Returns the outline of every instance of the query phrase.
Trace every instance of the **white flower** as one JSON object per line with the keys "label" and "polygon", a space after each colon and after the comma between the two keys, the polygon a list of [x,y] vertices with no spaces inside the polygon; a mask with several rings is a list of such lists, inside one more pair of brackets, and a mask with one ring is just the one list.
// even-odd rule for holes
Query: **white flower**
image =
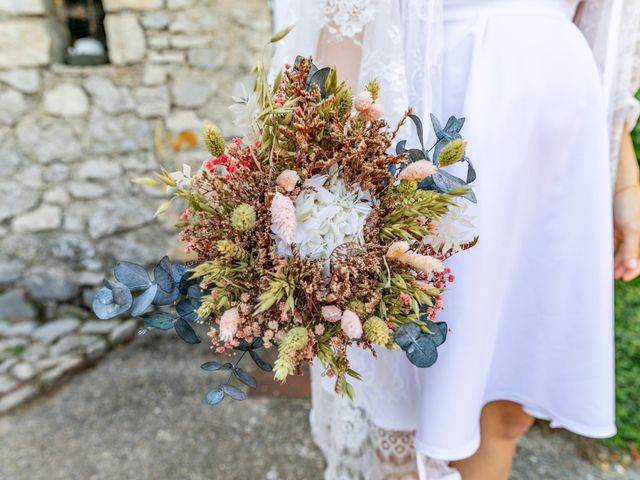
{"label": "white flower", "polygon": [[176,182],[176,186],[168,189],[170,193],[174,194],[177,189],[191,190],[190,182],[192,175],[191,168],[189,165],[183,164],[182,170],[173,172],[168,175]]}
{"label": "white flower", "polygon": [[[350,242],[364,243],[363,228],[372,209],[371,197],[368,191],[363,192],[358,186],[354,186],[351,191],[347,190],[343,180],[337,176],[315,175],[304,182],[303,187],[295,202],[296,216],[296,230],[295,243],[301,255],[313,258],[321,258],[328,259],[337,246]],[[286,244],[281,238],[277,238],[277,250],[280,255],[286,256],[290,255],[290,250]]]}
{"label": "white flower", "polygon": [[234,118],[232,122],[241,131],[243,136],[251,143],[255,140],[258,139],[255,126],[256,122],[256,117],[258,109],[257,103],[254,93],[248,94],[244,85],[245,84],[240,84],[241,91],[241,96],[233,96],[234,104],[228,107]]}
{"label": "white flower", "polygon": [[470,239],[470,231],[474,228],[473,217],[466,214],[467,204],[465,203],[450,208],[445,216],[435,222],[436,228],[433,236],[427,237],[430,244],[437,249],[441,248],[445,252],[452,249],[455,251],[459,250],[461,244],[468,242]]}

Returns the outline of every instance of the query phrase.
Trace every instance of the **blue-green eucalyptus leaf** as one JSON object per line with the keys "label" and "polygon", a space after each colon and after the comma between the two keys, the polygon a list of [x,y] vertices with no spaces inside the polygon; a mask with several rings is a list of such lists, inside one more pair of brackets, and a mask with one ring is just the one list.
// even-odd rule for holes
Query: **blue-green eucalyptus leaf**
{"label": "blue-green eucalyptus leaf", "polygon": [[256,350],[250,350],[249,353],[252,359],[259,368],[264,371],[268,372],[272,372],[273,368],[273,366],[269,363],[260,357]]}
{"label": "blue-green eucalyptus leaf", "polygon": [[166,312],[158,311],[151,312],[145,313],[141,315],[145,323],[151,327],[161,330],[168,330],[172,328],[176,320],[175,316]]}
{"label": "blue-green eucalyptus leaf", "polygon": [[184,319],[190,322],[194,322],[194,321],[198,320],[198,316],[191,301],[187,299],[182,299],[176,306],[176,310],[179,315]]}
{"label": "blue-green eucalyptus leaf", "polygon": [[467,158],[465,158],[466,163],[467,162],[468,166],[466,182],[469,184],[475,181],[477,177],[476,171],[471,161]]}
{"label": "blue-green eucalyptus leaf", "polygon": [[183,277],[188,271],[186,265],[182,264],[172,264],[171,269],[172,278],[176,284],[180,283]]}
{"label": "blue-green eucalyptus leaf", "polygon": [[418,116],[414,114],[409,115],[409,117],[414,124],[416,128],[416,132],[421,146],[422,146],[422,150],[424,150],[424,135],[422,122]]}
{"label": "blue-green eucalyptus leaf", "polygon": [[128,311],[133,301],[131,297],[131,303],[126,302],[123,304],[117,304],[114,299],[113,290],[107,287],[103,287],[97,291],[93,299],[92,306],[92,310],[97,317],[104,320],[116,317]]}
{"label": "blue-green eucalyptus leaf", "polygon": [[154,276],[155,280],[159,287],[159,289],[167,293],[173,292],[176,286],[173,278],[172,271],[172,267],[168,257],[165,256],[156,266],[154,269]]}
{"label": "blue-green eucalyptus leaf", "polygon": [[400,326],[395,334],[395,342],[404,350],[417,338],[419,337],[422,332],[420,326],[415,323],[411,322]]}
{"label": "blue-green eucalyptus leaf", "polygon": [[201,342],[192,326],[185,320],[179,317],[174,324],[174,328],[176,332],[181,339],[187,343],[192,344],[197,344]]}
{"label": "blue-green eucalyptus leaf", "polygon": [[116,279],[121,283],[125,285],[130,289],[134,291],[143,290],[149,287],[151,283],[148,273],[141,265],[126,261],[119,261],[114,268],[114,274]]}
{"label": "blue-green eucalyptus leaf", "polygon": [[430,333],[427,335],[430,335],[431,339],[437,347],[441,345],[446,341],[447,331],[447,327],[445,322],[439,322],[440,324],[444,324],[444,328],[441,328],[439,324],[427,319],[426,318],[425,323]]}
{"label": "blue-green eucalyptus leaf", "polygon": [[201,364],[201,369],[208,371],[227,371],[232,369],[232,364],[227,362],[228,363],[223,363],[215,361],[209,361]]}
{"label": "blue-green eucalyptus leaf", "polygon": [[437,347],[429,334],[422,334],[417,338],[412,340],[412,341],[404,350],[410,362],[420,368],[427,368],[436,363],[438,356]]}
{"label": "blue-green eucalyptus leaf", "polygon": [[241,390],[236,387],[226,384],[224,384],[219,387],[226,395],[228,395],[235,400],[241,401],[246,399],[246,394]]}
{"label": "blue-green eucalyptus leaf", "polygon": [[155,305],[162,306],[171,305],[179,298],[180,293],[177,287],[172,292],[166,292],[159,288],[158,288],[155,296],[152,303]]}
{"label": "blue-green eucalyptus leaf", "polygon": [[217,387],[208,391],[205,397],[206,402],[210,405],[216,405],[220,403],[224,398],[225,394],[221,387]]}
{"label": "blue-green eucalyptus leaf", "polygon": [[251,388],[256,388],[257,384],[256,379],[240,367],[236,367],[233,371],[234,374],[242,383]]}
{"label": "blue-green eucalyptus leaf", "polygon": [[403,141],[399,141],[396,146],[395,151],[397,155],[404,153],[406,150],[406,146],[407,140],[401,140]]}
{"label": "blue-green eucalyptus leaf", "polygon": [[147,289],[142,292],[139,296],[134,299],[131,314],[133,316],[139,316],[144,313],[147,308],[151,305],[156,294],[158,288],[156,284],[151,284]]}

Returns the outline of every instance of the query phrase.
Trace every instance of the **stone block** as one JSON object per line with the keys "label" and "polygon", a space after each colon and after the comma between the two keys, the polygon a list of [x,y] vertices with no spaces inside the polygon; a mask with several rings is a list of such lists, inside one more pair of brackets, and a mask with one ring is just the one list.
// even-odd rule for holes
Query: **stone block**
{"label": "stone block", "polygon": [[16,123],[26,109],[26,104],[22,93],[15,90],[8,90],[0,92],[0,124],[11,125]]}
{"label": "stone block", "polygon": [[27,300],[23,291],[18,289],[4,291],[0,296],[0,320],[12,323],[27,320],[33,320],[36,313],[32,305]]}
{"label": "stone block", "polygon": [[0,20],[0,68],[11,68],[41,66],[49,64],[51,60],[51,50],[52,42],[44,20],[38,19]]}
{"label": "stone block", "polygon": [[158,9],[163,7],[164,0],[103,0],[103,6],[106,12],[112,12],[126,10],[146,11]]}
{"label": "stone block", "polygon": [[0,82],[2,82],[21,92],[29,94],[38,93],[40,86],[40,78],[37,70],[33,69],[18,69],[14,70],[11,70],[0,72]]}
{"label": "stone block", "polygon": [[0,12],[16,15],[41,15],[45,13],[44,0],[0,0]]}
{"label": "stone block", "polygon": [[63,318],[44,324],[33,332],[32,337],[36,340],[48,344],[65,335],[67,335],[75,331],[80,324],[80,320],[73,318]]}
{"label": "stone block", "polygon": [[51,205],[44,205],[34,210],[20,215],[14,218],[12,222],[12,228],[17,232],[39,232],[43,231],[54,230],[60,227],[62,223],[62,211],[59,206]]}
{"label": "stone block", "polygon": [[[135,15],[129,14],[119,14],[115,15],[107,15],[104,22],[105,30],[109,47],[109,57],[112,64],[119,65],[125,65],[139,62],[143,60],[146,52],[146,42],[144,32]],[[140,3],[136,1],[132,3]]]}
{"label": "stone block", "polygon": [[88,114],[89,104],[87,96],[81,88],[71,83],[64,83],[44,93],[44,107],[47,112],[54,115],[63,116],[80,116]]}

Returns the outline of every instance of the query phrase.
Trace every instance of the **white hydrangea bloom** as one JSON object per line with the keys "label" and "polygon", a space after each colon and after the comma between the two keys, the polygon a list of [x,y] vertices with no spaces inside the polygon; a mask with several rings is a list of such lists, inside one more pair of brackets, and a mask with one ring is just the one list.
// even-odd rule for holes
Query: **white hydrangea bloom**
{"label": "white hydrangea bloom", "polygon": [[[372,200],[368,191],[363,191],[356,185],[350,192],[346,187],[344,181],[336,176],[316,175],[304,181],[303,188],[295,201],[296,213],[296,232],[295,243],[301,255],[313,258],[323,258],[328,259],[337,246],[350,242],[364,243],[363,228],[372,209]],[[287,245],[280,239],[276,237],[278,253],[287,257],[291,252]]]}

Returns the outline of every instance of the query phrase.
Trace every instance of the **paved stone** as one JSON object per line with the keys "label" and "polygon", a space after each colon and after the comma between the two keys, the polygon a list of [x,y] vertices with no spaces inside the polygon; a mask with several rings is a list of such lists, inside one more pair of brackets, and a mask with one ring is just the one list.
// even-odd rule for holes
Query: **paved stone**
{"label": "paved stone", "polygon": [[0,395],[5,394],[15,389],[18,385],[18,383],[6,374],[2,374],[4,375],[0,375]]}
{"label": "paved stone", "polygon": [[85,323],[84,323],[79,332],[85,334],[102,335],[106,335],[119,325],[122,323],[118,320],[91,320]]}
{"label": "paved stone", "polygon": [[129,339],[136,333],[138,324],[137,320],[133,319],[130,319],[117,326],[111,333],[109,336],[109,342],[116,344],[121,343]]}
{"label": "paved stone", "polygon": [[51,343],[62,336],[70,333],[76,330],[80,324],[80,320],[73,318],[64,318],[51,322],[47,323],[35,330],[33,334],[33,338],[44,343]]}
{"label": "paved stone", "polygon": [[89,335],[66,335],[51,347],[50,351],[52,356],[59,356],[73,352],[74,353],[83,353],[87,347],[91,345],[96,341],[96,337]]}
{"label": "paved stone", "polygon": [[54,367],[40,376],[40,383],[46,387],[50,387],[61,379],[66,374],[76,370],[82,366],[84,362],[83,358],[80,356],[69,356],[71,357],[66,357]]}
{"label": "paved stone", "polygon": [[11,370],[11,374],[20,381],[26,381],[31,379],[35,376],[36,372],[33,366],[25,362],[16,364]]}
{"label": "paved stone", "polygon": [[[10,410],[16,406],[21,404],[31,398],[35,396],[38,390],[34,385],[26,385],[0,398],[0,414]],[[6,459],[10,457],[0,457],[0,460]],[[14,477],[18,480],[19,476]],[[1,466],[4,462],[0,462]],[[0,469],[3,469],[2,465]]]}
{"label": "paved stone", "polygon": [[35,329],[37,327],[37,323],[32,321],[22,321],[16,323],[5,330],[4,334],[9,337],[18,336],[27,336],[31,334]]}

